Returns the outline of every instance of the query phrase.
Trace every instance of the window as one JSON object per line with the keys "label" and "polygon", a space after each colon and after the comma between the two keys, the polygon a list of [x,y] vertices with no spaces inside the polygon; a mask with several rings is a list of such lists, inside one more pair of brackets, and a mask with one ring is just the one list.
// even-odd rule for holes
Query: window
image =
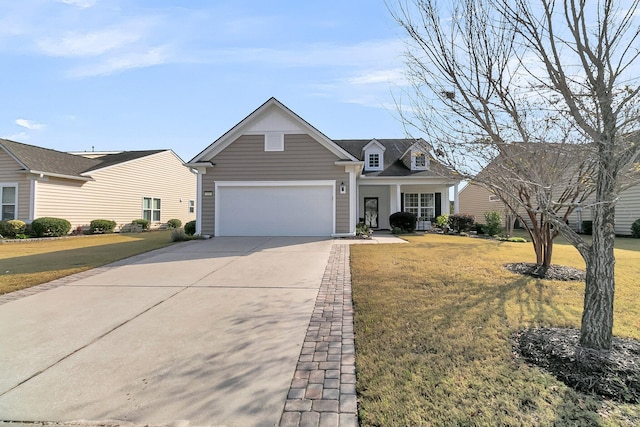
{"label": "window", "polygon": [[492,202],[496,202],[500,201],[500,200],[499,196],[495,195],[490,195],[489,197],[489,201]]}
{"label": "window", "polygon": [[425,154],[420,154],[415,157],[415,161],[416,167],[420,168],[422,167],[426,167],[426,158]]}
{"label": "window", "polygon": [[195,211],[195,200],[189,200],[188,207],[188,212],[190,213],[194,213]]}
{"label": "window", "polygon": [[435,195],[432,193],[406,193],[404,196],[404,211],[412,213],[418,218],[422,218],[427,221],[433,220],[435,216]]}
{"label": "window", "polygon": [[17,184],[0,184],[0,191],[1,217],[0,219],[5,221],[9,220],[13,220],[17,218]]}
{"label": "window", "polygon": [[380,154],[376,153],[370,153],[368,157],[368,169],[379,169],[380,167]]}
{"label": "window", "polygon": [[161,199],[157,198],[143,197],[143,219],[153,222],[160,222],[161,218]]}

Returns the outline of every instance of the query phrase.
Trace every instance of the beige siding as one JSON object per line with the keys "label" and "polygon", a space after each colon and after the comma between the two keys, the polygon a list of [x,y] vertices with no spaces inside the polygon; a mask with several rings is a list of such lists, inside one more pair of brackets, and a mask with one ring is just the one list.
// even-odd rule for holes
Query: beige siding
{"label": "beige siding", "polygon": [[504,215],[505,209],[505,205],[499,201],[491,201],[490,199],[491,193],[485,188],[479,185],[469,183],[466,187],[461,190],[459,194],[459,209],[460,213],[465,213],[473,215],[478,223],[485,223],[484,215],[486,212],[497,211]]}
{"label": "beige siding", "polygon": [[18,183],[18,191],[17,219],[27,222],[31,222],[30,213],[30,202],[31,180],[27,174],[21,170],[21,165],[17,162],[2,149],[0,149],[0,183]]}
{"label": "beige siding", "polygon": [[616,234],[625,235],[631,235],[631,226],[634,221],[640,218],[640,184],[636,184],[635,186],[629,188],[621,193],[616,209],[616,224],[615,226]]}
{"label": "beige siding", "polygon": [[35,215],[39,217],[50,216],[65,218],[75,227],[88,225],[92,219],[108,219],[116,221],[120,225],[130,223],[132,219],[142,218],[142,205],[143,197],[161,198],[161,223],[166,223],[169,219],[178,218],[184,223],[195,219],[195,213],[189,213],[189,200],[196,200],[196,176],[169,150],[160,153],[93,172],[91,176],[95,181],[83,182],[54,178],[37,182],[37,202]]}
{"label": "beige siding", "polygon": [[[347,187],[347,194],[336,194],[336,233],[346,233],[352,231],[352,226],[349,222],[349,177],[342,166],[337,166],[333,163],[340,159],[308,135],[285,135],[285,151],[264,152],[264,137],[260,135],[245,135],[240,137],[210,160],[216,165],[208,169],[203,178],[203,191],[214,191],[215,181],[274,181],[335,180],[338,188],[342,181]],[[202,216],[202,234],[214,234],[215,197],[203,197]]]}

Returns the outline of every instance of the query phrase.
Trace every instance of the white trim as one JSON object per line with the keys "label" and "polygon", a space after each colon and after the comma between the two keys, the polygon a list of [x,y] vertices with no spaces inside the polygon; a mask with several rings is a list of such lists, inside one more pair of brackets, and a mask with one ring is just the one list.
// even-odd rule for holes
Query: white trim
{"label": "white trim", "polygon": [[217,236],[220,229],[219,207],[220,199],[219,187],[296,187],[315,186],[332,187],[332,232],[331,236],[335,235],[336,229],[336,180],[310,180],[308,181],[215,181],[215,191],[214,228],[214,236]]}
{"label": "white trim", "polygon": [[36,196],[38,184],[37,185],[37,180],[32,178],[30,181],[30,185],[29,216],[29,221],[33,221],[36,217],[36,200],[37,200]]}
{"label": "white trim", "polygon": [[247,128],[250,128],[251,123],[259,119],[262,115],[267,113],[270,107],[278,108],[291,119],[308,132],[308,134],[331,152],[340,158],[356,161],[358,160],[319,131],[276,99],[272,97],[206,148],[192,159],[188,164],[197,163],[210,160],[227,147],[243,134]]}
{"label": "white trim", "polygon": [[[14,218],[12,219],[18,219],[19,217],[19,184],[16,182],[0,182],[0,188],[3,187],[11,187],[15,188],[14,197]],[[2,205],[3,204],[1,199],[2,195],[0,191],[0,209]],[[335,232],[335,228],[334,226],[334,230]],[[0,213],[1,215],[1,210]]]}
{"label": "white trim", "polygon": [[197,169],[198,171],[197,175],[196,204],[196,227],[195,234],[200,235],[202,234],[202,208],[204,199],[203,192],[203,175],[206,174],[206,168],[202,167]]}
{"label": "white trim", "polygon": [[454,186],[454,214],[458,214],[459,212],[459,185],[457,182]]}
{"label": "white trim", "polygon": [[285,133],[283,132],[264,132],[264,152],[281,152],[285,150],[285,137],[284,139]]}

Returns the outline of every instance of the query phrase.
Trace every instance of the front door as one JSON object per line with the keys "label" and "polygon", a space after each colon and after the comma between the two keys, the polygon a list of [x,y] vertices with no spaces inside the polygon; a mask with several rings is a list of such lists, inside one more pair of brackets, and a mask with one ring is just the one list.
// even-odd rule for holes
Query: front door
{"label": "front door", "polygon": [[365,223],[368,227],[373,228],[378,228],[378,198],[368,198],[364,198],[365,212]]}

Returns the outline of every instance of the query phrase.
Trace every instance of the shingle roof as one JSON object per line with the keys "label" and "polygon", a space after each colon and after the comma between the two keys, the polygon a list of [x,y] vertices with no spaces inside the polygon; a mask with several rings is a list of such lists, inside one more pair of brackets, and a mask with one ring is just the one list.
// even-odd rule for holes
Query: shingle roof
{"label": "shingle roof", "polygon": [[[411,170],[401,161],[401,157],[416,143],[423,143],[419,140],[411,139],[374,139],[379,143],[386,148],[383,157],[383,171],[367,171],[365,176],[392,177],[414,176],[421,177],[437,177],[456,178],[451,171],[439,163],[431,156],[429,156],[430,165],[428,170]],[[338,145],[355,157],[360,160],[364,160],[364,155],[363,148],[373,139],[352,139],[350,140],[332,140]]]}
{"label": "shingle roof", "polygon": [[71,154],[59,151],[17,142],[4,139],[0,139],[0,147],[4,148],[7,152],[17,160],[25,170],[72,177],[85,178],[82,174],[99,169],[154,154],[166,150],[127,151],[115,154],[110,154],[100,157],[91,159],[78,155]]}

